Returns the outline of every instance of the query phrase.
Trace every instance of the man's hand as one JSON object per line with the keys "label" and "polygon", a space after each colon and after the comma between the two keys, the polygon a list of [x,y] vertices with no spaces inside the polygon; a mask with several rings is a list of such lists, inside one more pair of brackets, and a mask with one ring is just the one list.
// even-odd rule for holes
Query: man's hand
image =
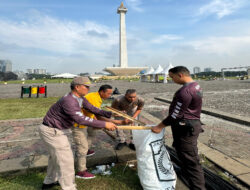
{"label": "man's hand", "polygon": [[114,123],[110,122],[106,122],[105,125],[105,129],[112,131],[116,129],[117,129],[117,127]]}
{"label": "man's hand", "polygon": [[154,133],[160,133],[165,126],[165,125],[161,123],[157,125],[152,128],[151,131]]}
{"label": "man's hand", "polygon": [[134,122],[128,119],[124,119],[122,124],[125,125],[132,124]]}
{"label": "man's hand", "polygon": [[122,125],[123,124],[123,120],[111,120],[111,122],[117,125]]}

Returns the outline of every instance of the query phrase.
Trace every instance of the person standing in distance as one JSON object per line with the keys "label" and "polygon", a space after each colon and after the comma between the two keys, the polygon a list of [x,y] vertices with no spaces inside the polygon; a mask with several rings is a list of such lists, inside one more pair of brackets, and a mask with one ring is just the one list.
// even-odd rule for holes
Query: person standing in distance
{"label": "person standing in distance", "polygon": [[173,136],[173,146],[177,152],[178,158],[182,161],[183,165],[183,169],[188,173],[189,179],[189,183],[192,190],[205,190],[205,183],[203,170],[199,158],[197,145],[197,141],[199,134],[204,131],[201,127],[200,117],[202,104],[202,91],[198,83],[193,80],[188,69],[182,66],[178,66],[169,70],[169,75],[175,83],[183,85],[175,94],[169,109],[169,115],[160,123],[156,126],[152,128],[152,132],[156,133],[160,133],[164,127],[171,125],[172,132]]}
{"label": "person standing in distance", "polygon": [[48,150],[49,154],[47,173],[42,186],[42,189],[48,189],[56,185],[60,185],[63,190],[76,190],[75,177],[74,163],[73,154],[68,136],[71,132],[71,128],[75,122],[84,125],[91,126],[89,127],[105,128],[109,130],[114,130],[117,128],[115,124],[110,122],[106,122],[97,120],[84,116],[81,111],[81,106],[93,113],[99,115],[110,118],[112,114],[111,112],[104,111],[97,108],[91,105],[83,96],[87,94],[91,85],[89,79],[86,77],[78,77],[74,78],[71,84],[71,92],[67,94],[55,103],[49,110],[43,120],[43,124],[39,126],[38,130],[41,138],[45,144]]}
{"label": "person standing in distance", "polygon": [[[128,89],[125,94],[114,99],[111,106],[112,107],[118,110],[122,111],[130,116],[131,116],[134,118],[138,118],[138,117],[141,112],[144,105],[144,101],[141,97],[137,96],[136,91],[135,89]],[[130,130],[116,130],[117,133],[118,143],[116,147],[116,150],[121,150],[128,143],[130,148],[135,151],[135,147],[132,141],[132,131]],[[125,123],[123,124],[127,124],[131,123],[129,120],[125,119]],[[114,117],[117,119],[123,119],[120,117]]]}

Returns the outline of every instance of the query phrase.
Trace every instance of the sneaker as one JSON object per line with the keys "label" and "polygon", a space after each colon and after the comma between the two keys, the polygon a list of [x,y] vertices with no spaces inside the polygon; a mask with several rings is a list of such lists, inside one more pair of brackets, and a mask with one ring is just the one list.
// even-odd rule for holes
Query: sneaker
{"label": "sneaker", "polygon": [[115,149],[118,150],[120,150],[126,146],[128,144],[125,142],[123,143],[118,143]]}
{"label": "sneaker", "polygon": [[76,174],[76,178],[87,179],[91,179],[95,178],[95,175],[91,173],[89,173],[86,169],[85,171],[79,172]]}
{"label": "sneaker", "polygon": [[130,143],[129,146],[129,148],[135,151],[136,149],[134,144],[132,143]]}
{"label": "sneaker", "polygon": [[87,153],[87,157],[90,156],[94,155],[96,153],[94,152],[96,151],[92,150],[89,149]]}
{"label": "sneaker", "polygon": [[60,186],[59,182],[58,181],[50,184],[44,184],[43,182],[42,189],[43,190],[50,189],[55,186]]}

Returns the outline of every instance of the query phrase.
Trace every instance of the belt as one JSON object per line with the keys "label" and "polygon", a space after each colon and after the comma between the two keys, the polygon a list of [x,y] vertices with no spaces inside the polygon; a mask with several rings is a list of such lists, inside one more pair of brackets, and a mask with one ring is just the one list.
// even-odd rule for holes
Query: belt
{"label": "belt", "polygon": [[52,128],[55,128],[51,126],[50,126],[44,122],[42,124],[45,126]]}
{"label": "belt", "polygon": [[81,125],[76,123],[75,122],[73,126],[75,127],[82,128],[86,128],[86,126],[85,125]]}
{"label": "belt", "polygon": [[44,122],[42,124],[48,127],[50,126]]}

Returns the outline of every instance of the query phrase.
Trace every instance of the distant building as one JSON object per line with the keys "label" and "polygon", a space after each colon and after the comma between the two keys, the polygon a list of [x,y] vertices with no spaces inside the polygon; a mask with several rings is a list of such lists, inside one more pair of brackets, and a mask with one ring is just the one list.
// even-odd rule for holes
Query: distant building
{"label": "distant building", "polygon": [[13,72],[19,77],[17,78],[21,80],[22,79],[26,79],[27,78],[26,74],[22,71],[17,71],[19,70]]}
{"label": "distant building", "polygon": [[34,70],[32,69],[27,69],[27,73],[29,74],[33,74],[34,72]]}
{"label": "distant building", "polygon": [[27,73],[30,74],[46,74],[46,69],[27,69]]}
{"label": "distant building", "polygon": [[0,72],[12,72],[12,62],[9,60],[0,60]]}
{"label": "distant building", "polygon": [[200,72],[200,67],[194,67],[193,70],[193,74],[201,73]]}
{"label": "distant building", "polygon": [[211,72],[212,70],[212,68],[204,68],[204,72]]}
{"label": "distant building", "polygon": [[34,74],[46,74],[46,69],[34,69]]}

